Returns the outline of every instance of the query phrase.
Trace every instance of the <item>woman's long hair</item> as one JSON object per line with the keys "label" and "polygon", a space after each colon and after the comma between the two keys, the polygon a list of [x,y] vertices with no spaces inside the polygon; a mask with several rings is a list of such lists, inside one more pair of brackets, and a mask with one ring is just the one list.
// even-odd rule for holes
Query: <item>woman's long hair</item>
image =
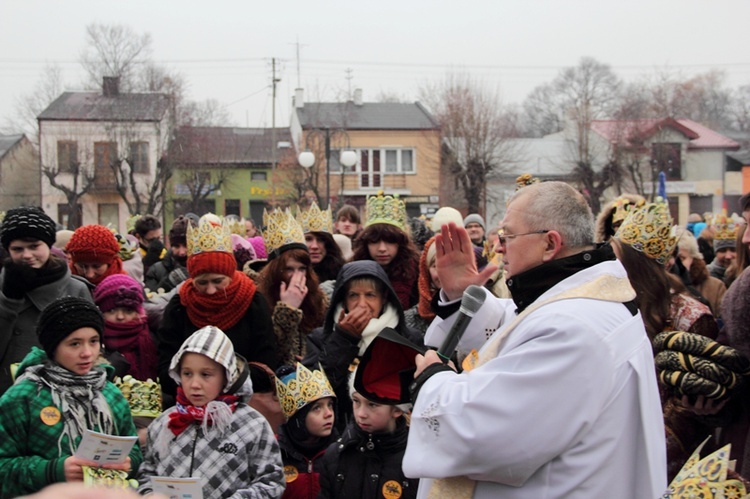
{"label": "woman's long hair", "polygon": [[636,303],[641,313],[648,335],[652,339],[669,324],[671,299],[671,288],[681,284],[678,279],[671,281],[665,268],[655,261],[627,244],[621,243],[618,239],[612,238],[612,245],[616,246],[618,258],[626,270],[629,279],[636,293]]}
{"label": "woman's long hair", "polygon": [[318,279],[312,268],[309,253],[303,249],[289,249],[269,262],[260,273],[258,288],[268,301],[272,311],[280,299],[280,286],[284,278],[284,271],[289,260],[294,260],[306,266],[306,285],[308,292],[300,307],[303,313],[303,317],[299,327],[304,331],[309,332],[323,324],[326,312],[325,297],[319,286]]}
{"label": "woman's long hair", "polygon": [[388,276],[398,276],[399,281],[417,281],[420,255],[414,244],[406,233],[397,227],[389,224],[373,224],[365,229],[354,241],[354,248],[352,261],[367,260],[375,260],[370,256],[368,245],[382,241],[389,243],[394,243],[398,245],[398,252],[389,265],[384,268]]}

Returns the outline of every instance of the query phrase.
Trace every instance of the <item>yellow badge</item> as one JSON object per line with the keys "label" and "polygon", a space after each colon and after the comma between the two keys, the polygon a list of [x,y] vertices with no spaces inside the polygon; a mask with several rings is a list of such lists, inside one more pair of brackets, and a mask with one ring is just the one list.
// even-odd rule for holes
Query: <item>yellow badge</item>
{"label": "yellow badge", "polygon": [[40,417],[43,423],[48,426],[53,426],[58,423],[61,419],[61,413],[56,407],[52,406],[47,406],[40,411]]}
{"label": "yellow badge", "polygon": [[296,467],[291,465],[288,465],[284,467],[285,478],[287,483],[293,482],[297,479],[299,475],[298,471]]}
{"label": "yellow badge", "polygon": [[394,480],[389,480],[383,485],[382,490],[383,497],[387,499],[399,499],[402,495],[402,487],[400,483]]}

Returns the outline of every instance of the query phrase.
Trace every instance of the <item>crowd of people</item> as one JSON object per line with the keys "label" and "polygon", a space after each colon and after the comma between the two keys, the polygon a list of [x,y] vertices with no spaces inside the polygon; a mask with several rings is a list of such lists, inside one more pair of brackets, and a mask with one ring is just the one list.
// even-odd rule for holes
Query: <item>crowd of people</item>
{"label": "crowd of people", "polygon": [[[141,495],[154,492],[153,477],[198,478],[204,497],[282,497],[286,498],[415,497],[660,497],[701,443],[705,454],[731,442],[732,484],[750,489],[750,379],[750,270],[750,194],[741,198],[738,215],[690,216],[687,226],[675,226],[666,202],[625,194],[608,203],[595,219],[584,197],[569,185],[522,176],[500,223],[489,227],[481,215],[443,206],[430,219],[409,217],[399,196],[370,195],[363,210],[346,204],[335,214],[316,206],[265,211],[262,223],[212,214],[177,216],[165,236],[157,216],[136,216],[129,232],[94,224],[64,231],[40,208],[24,206],[6,211],[0,225],[3,264],[0,276],[0,498],[32,494],[58,482],[81,482],[90,467],[129,475]],[[139,438],[127,457],[115,464],[102,465],[80,458],[75,452],[86,430]],[[374,355],[375,339],[385,331],[413,350],[413,364],[384,389],[383,378],[360,373],[398,369],[394,357]],[[436,352],[464,319],[463,296],[474,285],[484,297],[449,360]]]}

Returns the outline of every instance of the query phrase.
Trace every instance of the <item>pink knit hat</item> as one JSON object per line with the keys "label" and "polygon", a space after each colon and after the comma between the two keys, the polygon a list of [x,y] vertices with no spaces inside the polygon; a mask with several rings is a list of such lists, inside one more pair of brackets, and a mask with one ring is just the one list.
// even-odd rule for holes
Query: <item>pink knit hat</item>
{"label": "pink knit hat", "polygon": [[263,259],[267,258],[267,253],[264,240],[261,236],[256,236],[248,239],[248,240],[255,250],[256,258],[259,259]]}
{"label": "pink knit hat", "polygon": [[115,274],[107,277],[100,283],[96,286],[94,293],[94,300],[96,304],[102,312],[107,312],[119,307],[134,309],[143,314],[144,291],[140,283],[128,275],[124,274]]}

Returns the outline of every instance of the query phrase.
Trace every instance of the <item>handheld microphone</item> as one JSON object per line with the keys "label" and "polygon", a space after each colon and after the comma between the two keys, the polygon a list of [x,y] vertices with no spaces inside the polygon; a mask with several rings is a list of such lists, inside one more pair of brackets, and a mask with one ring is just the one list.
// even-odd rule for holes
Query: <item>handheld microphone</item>
{"label": "handheld microphone", "polygon": [[457,318],[437,352],[438,355],[444,363],[448,362],[455,351],[458,343],[465,332],[470,322],[485,301],[487,296],[487,290],[481,286],[471,285],[464,292],[462,298],[460,307]]}

